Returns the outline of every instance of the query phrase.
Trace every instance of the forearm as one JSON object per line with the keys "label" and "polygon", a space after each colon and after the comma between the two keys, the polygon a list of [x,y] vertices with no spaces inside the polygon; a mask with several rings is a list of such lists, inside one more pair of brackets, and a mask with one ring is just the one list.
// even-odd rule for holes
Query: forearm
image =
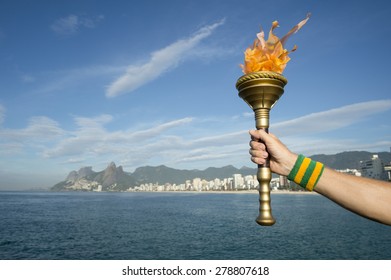
{"label": "forearm", "polygon": [[259,164],[264,164],[270,155],[270,167],[273,172],[287,177],[308,190],[312,189],[335,202],[341,206],[355,213],[373,220],[386,224],[391,225],[391,183],[340,173],[334,170],[327,168],[322,168],[322,164],[313,161],[300,155],[291,152],[277,137],[262,130],[251,130],[250,133],[252,140],[250,143],[250,152],[253,162]]}
{"label": "forearm", "polygon": [[391,185],[390,183],[341,173],[331,169],[325,168],[323,173],[316,186],[315,191],[321,194],[335,202],[341,206],[360,215],[385,224],[391,225]]}

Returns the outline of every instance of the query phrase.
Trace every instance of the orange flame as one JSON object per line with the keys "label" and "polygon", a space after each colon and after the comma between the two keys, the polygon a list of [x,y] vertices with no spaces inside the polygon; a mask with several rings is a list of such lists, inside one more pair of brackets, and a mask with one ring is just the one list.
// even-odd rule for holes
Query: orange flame
{"label": "orange flame", "polygon": [[264,36],[265,35],[262,29],[257,35],[257,38],[254,42],[252,48],[247,48],[245,52],[245,59],[244,64],[239,65],[242,69],[244,74],[246,74],[258,71],[273,71],[282,74],[285,68],[287,63],[290,59],[288,54],[296,50],[296,45],[290,52],[283,48],[288,38],[295,33],[308,21],[310,14],[307,14],[306,18],[299,23],[294,27],[280,40],[277,36],[272,33],[274,29],[279,26],[277,21],[274,21],[270,30],[268,39],[266,42]]}

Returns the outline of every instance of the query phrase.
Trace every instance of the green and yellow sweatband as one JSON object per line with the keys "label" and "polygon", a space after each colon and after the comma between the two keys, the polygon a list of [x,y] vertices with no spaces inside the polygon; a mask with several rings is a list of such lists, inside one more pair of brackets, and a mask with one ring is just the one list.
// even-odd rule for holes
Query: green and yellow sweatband
{"label": "green and yellow sweatband", "polygon": [[324,169],[324,165],[320,162],[314,161],[300,154],[298,157],[294,166],[287,178],[291,181],[293,181],[302,187],[309,191],[313,191],[322,174]]}

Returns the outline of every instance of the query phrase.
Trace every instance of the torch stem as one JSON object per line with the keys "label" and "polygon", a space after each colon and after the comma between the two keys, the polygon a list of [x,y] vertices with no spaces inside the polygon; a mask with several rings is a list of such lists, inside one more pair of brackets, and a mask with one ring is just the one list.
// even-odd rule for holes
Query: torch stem
{"label": "torch stem", "polygon": [[[274,224],[275,220],[272,215],[271,203],[270,192],[271,172],[270,167],[270,158],[268,157],[263,165],[258,165],[257,179],[259,183],[259,215],[256,220],[259,225],[266,226],[270,226]],[[265,130],[268,134],[269,124],[269,109],[263,108],[258,109],[254,110],[255,116],[256,128]]]}

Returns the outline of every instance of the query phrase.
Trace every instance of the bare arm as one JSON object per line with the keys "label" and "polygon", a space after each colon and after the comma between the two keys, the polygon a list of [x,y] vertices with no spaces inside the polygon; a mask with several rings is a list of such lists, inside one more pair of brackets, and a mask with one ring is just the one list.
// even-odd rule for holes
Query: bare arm
{"label": "bare arm", "polygon": [[[391,225],[391,184],[387,182],[345,174],[336,171],[326,167],[316,186],[315,191],[333,201],[343,207],[361,216],[389,225]],[[264,163],[265,159],[270,154],[270,165],[272,172],[282,175],[287,176],[292,169],[297,159],[297,154],[293,153],[274,135],[268,134],[261,130],[257,131],[252,130],[250,133],[252,137],[250,153],[254,163],[260,164]]]}
{"label": "bare arm", "polygon": [[343,207],[354,212],[355,213],[373,220],[386,224],[391,225],[391,184],[386,182],[367,178],[344,174],[328,168],[325,169],[315,189],[315,191],[327,197]]}

